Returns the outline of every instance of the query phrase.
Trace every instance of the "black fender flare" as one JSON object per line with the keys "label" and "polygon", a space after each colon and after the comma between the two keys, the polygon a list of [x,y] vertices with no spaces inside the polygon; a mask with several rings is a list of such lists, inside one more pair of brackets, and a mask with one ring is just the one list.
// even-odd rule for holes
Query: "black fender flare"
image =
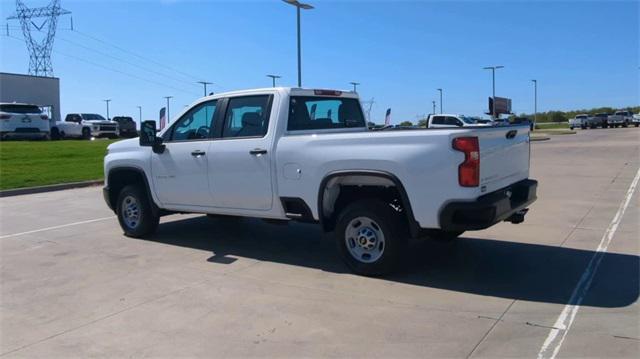
{"label": "black fender flare", "polygon": [[109,185],[111,176],[112,176],[120,172],[130,171],[135,172],[140,175],[143,180],[144,184],[144,189],[147,196],[150,202],[151,207],[154,214],[160,214],[161,211],[157,204],[155,203],[149,182],[149,180],[144,170],[138,167],[128,166],[122,166],[110,169],[108,173],[105,174],[105,178],[107,179],[105,190],[107,192],[109,192],[109,199],[110,207],[115,210],[115,205],[114,196],[117,201],[117,194],[111,193]]}

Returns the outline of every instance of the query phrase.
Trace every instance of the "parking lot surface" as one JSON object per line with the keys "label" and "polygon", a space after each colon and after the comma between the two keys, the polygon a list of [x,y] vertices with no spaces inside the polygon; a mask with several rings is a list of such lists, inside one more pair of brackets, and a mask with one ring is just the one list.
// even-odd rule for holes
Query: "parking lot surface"
{"label": "parking lot surface", "polygon": [[0,199],[1,220],[0,237],[1,304],[0,355],[4,357],[166,357],[185,356],[208,357],[553,357],[636,357],[640,354],[639,267],[639,189],[635,189],[640,171],[640,129],[580,130],[577,135],[555,136],[549,141],[532,143],[532,178],[540,180],[538,198],[522,225],[501,223],[485,231],[468,232],[452,244],[426,240],[413,243],[405,268],[391,277],[367,278],[349,274],[336,255],[333,242],[314,225],[296,224],[278,226],[251,219],[212,219],[199,215],[174,215],[163,218],[157,235],[145,241],[124,237],[112,212],[103,203],[100,187]]}

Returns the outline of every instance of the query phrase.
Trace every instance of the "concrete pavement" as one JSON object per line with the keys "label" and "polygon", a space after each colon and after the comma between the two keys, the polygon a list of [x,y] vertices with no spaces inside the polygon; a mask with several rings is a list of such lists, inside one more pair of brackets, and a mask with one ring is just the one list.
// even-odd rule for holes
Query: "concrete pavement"
{"label": "concrete pavement", "polygon": [[[332,242],[313,225],[297,224],[279,226],[248,219],[214,219],[193,215],[174,215],[163,218],[159,231],[150,241],[123,237],[114,216],[105,205],[97,187],[0,199],[0,357],[15,357],[273,357],[550,357],[557,348],[557,357],[636,357],[640,355],[639,260],[640,217],[639,188],[629,197],[629,190],[640,169],[640,129],[589,130],[532,144],[532,177],[540,180],[539,197],[522,225],[502,223],[484,231],[469,232],[453,243],[422,241],[414,243],[404,271],[390,277],[375,279],[351,275],[339,261]],[[610,227],[625,200],[629,200],[613,234]],[[590,280],[577,304],[574,293],[585,278]],[[599,264],[591,274],[585,272],[594,260]],[[608,234],[612,234],[605,252],[601,247]],[[563,322],[562,312],[571,314]],[[554,339],[542,350],[555,331]]]}

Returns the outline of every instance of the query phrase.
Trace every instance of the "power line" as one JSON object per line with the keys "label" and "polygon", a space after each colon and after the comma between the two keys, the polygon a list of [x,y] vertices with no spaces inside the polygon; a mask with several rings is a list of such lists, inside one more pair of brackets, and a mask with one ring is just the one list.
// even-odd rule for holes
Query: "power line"
{"label": "power line", "polygon": [[[98,67],[127,76],[133,78],[150,83],[167,88],[170,88],[175,90],[193,95],[196,95],[196,93],[191,91],[176,87],[160,82],[142,77],[116,69],[107,66],[88,60],[75,56],[64,53],[57,50],[53,50],[54,53],[58,54]],[[20,41],[24,41],[23,40],[14,36],[9,35],[8,37],[13,39]],[[2,36],[7,36],[3,34]]]}
{"label": "power line", "polygon": [[71,44],[85,49],[110,58],[130,65],[151,73],[162,76],[175,81],[184,83],[193,86],[198,86],[191,82],[156,71],[149,68],[129,61],[99,50],[86,46],[64,38],[59,37],[59,39],[66,42]]}
{"label": "power line", "polygon": [[129,54],[138,58],[155,64],[175,72],[179,73],[196,81],[200,80],[200,77],[192,75],[161,63],[157,61],[138,54],[129,50],[123,48],[119,46],[85,33],[77,30],[73,30],[72,32],[93,40],[115,48],[121,51]]}

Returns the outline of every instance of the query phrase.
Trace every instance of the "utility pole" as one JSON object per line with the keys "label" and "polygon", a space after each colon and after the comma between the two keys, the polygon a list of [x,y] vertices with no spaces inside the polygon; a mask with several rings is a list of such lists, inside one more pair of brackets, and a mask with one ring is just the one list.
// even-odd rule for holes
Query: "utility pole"
{"label": "utility pole", "polygon": [[297,19],[297,50],[298,72],[298,87],[302,87],[302,83],[301,56],[301,34],[300,15],[301,9],[308,10],[315,8],[312,5],[298,2],[297,0],[282,0],[286,3],[292,5],[296,7]]}
{"label": "utility pole", "polygon": [[442,97],[443,99],[443,92],[442,88],[438,88],[437,90],[439,91],[440,97],[440,112],[442,115],[443,111],[443,102]]}
{"label": "utility pole", "polygon": [[200,81],[196,82],[204,86],[204,95],[206,98],[207,94],[207,85],[209,85],[213,84],[212,82]]}
{"label": "utility pole", "polygon": [[106,100],[102,100],[106,103],[106,112],[107,120],[110,120],[109,113],[109,103],[113,100],[109,99],[104,99]]}
{"label": "utility pole", "polygon": [[142,106],[137,106],[137,107],[139,110],[139,123],[142,124]]}
{"label": "utility pole", "polygon": [[433,107],[432,111],[432,115],[433,113],[435,116],[436,110],[436,102],[434,99],[432,102]]}
{"label": "utility pole", "polygon": [[482,69],[488,70],[492,70],[492,91],[493,105],[491,111],[492,109],[492,117],[495,121],[496,117],[495,110],[495,70],[498,69],[504,68],[505,67],[500,65],[498,66],[491,66],[485,67]]}
{"label": "utility pole", "polygon": [[537,80],[535,79],[530,80],[533,82],[534,86],[534,124],[533,128],[534,130],[537,122]]}
{"label": "utility pole", "polygon": [[276,87],[276,79],[282,78],[280,77],[282,76],[271,74],[270,74],[266,75],[266,76],[271,78],[272,80],[272,87]]}
{"label": "utility pole", "polygon": [[166,112],[167,124],[171,123],[170,122],[170,110],[169,112],[170,106],[170,99],[174,97],[172,96],[165,96],[164,98],[165,98],[167,103],[166,110],[167,108]]}
{"label": "utility pole", "polygon": [[357,82],[350,82],[351,85],[353,85],[353,92],[356,93],[357,91],[357,86],[361,84]]}

